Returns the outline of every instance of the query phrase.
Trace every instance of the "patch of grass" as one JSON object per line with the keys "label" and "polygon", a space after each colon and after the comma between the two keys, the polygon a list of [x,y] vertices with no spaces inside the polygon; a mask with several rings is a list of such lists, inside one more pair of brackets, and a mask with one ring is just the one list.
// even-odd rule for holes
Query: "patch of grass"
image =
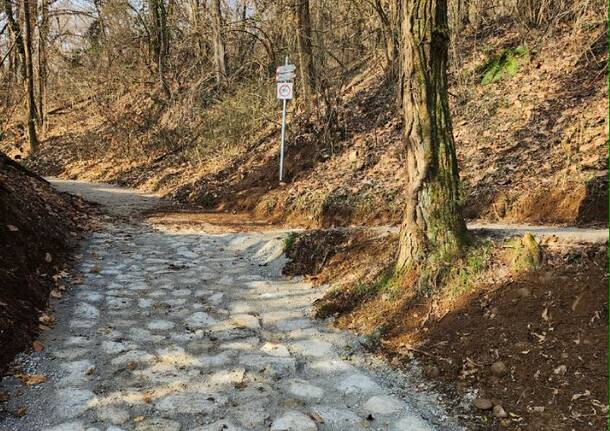
{"label": "patch of grass", "polygon": [[515,76],[519,70],[520,64],[523,58],[528,56],[528,49],[521,46],[505,49],[496,55],[479,68],[479,72],[482,77],[480,82],[484,85],[504,79],[505,78]]}
{"label": "patch of grass", "polygon": [[482,241],[472,245],[468,250],[466,254],[449,272],[446,283],[447,293],[452,297],[456,297],[468,292],[474,287],[480,276],[489,266],[494,246],[492,242],[488,241]]}
{"label": "patch of grass", "polygon": [[287,236],[284,239],[284,252],[287,253],[293,248],[296,241],[299,235],[297,232],[289,232]]}

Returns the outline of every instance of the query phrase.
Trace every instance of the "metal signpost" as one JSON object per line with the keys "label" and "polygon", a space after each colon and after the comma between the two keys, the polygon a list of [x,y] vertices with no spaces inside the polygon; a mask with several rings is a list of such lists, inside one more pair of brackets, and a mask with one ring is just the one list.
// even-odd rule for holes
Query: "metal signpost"
{"label": "metal signpost", "polygon": [[278,67],[276,71],[277,91],[277,98],[283,101],[282,121],[281,128],[280,158],[279,169],[279,178],[280,184],[283,180],[283,164],[284,154],[285,134],[287,107],[287,101],[293,99],[293,81],[295,74],[296,66],[288,63],[288,56],[285,60],[285,65]]}

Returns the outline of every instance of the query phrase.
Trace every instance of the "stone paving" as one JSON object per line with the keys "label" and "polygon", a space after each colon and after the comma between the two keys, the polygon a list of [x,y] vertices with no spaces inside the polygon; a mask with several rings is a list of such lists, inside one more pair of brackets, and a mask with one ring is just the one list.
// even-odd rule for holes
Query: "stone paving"
{"label": "stone paving", "polygon": [[47,375],[46,383],[25,387],[13,377],[5,378],[0,389],[10,391],[9,412],[26,407],[22,418],[10,413],[0,420],[1,430],[44,431],[208,431],[269,430],[273,431],[360,430],[421,431],[458,429],[438,407],[423,399],[431,408],[417,408],[385,379],[354,360],[358,355],[355,337],[308,318],[309,305],[323,293],[304,282],[281,277],[283,241],[280,233],[247,233],[215,235],[203,233],[160,231],[141,223],[121,223],[95,235],[85,244],[79,269],[85,278],[68,290],[64,298],[53,305],[58,324],[41,335],[46,351],[19,356],[17,362],[27,373]]}

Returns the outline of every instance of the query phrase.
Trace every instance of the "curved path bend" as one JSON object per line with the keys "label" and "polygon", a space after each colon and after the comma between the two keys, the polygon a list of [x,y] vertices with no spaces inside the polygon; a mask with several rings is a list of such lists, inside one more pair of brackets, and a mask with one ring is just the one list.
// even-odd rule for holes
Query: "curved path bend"
{"label": "curved path bend", "polygon": [[[308,318],[309,305],[323,293],[302,281],[282,277],[284,231],[221,233],[164,230],[124,216],[90,237],[83,247],[71,288],[50,307],[58,323],[40,336],[45,351],[19,355],[15,366],[25,374],[46,375],[47,381],[28,387],[11,375],[0,383],[0,392],[9,392],[9,400],[0,406],[0,429],[23,431],[288,431],[357,431],[361,430],[428,431],[460,429],[453,418],[444,412],[442,398],[428,389],[415,375],[398,373],[364,352],[357,337]],[[157,197],[106,185],[56,181],[56,186],[102,204],[121,216],[155,206]]]}

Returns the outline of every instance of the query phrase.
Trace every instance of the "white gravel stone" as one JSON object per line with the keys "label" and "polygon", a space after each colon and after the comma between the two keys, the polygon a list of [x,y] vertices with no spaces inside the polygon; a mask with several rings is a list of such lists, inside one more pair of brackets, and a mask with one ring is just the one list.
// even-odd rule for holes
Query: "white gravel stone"
{"label": "white gravel stone", "polygon": [[161,331],[165,331],[171,329],[175,327],[175,323],[167,320],[154,320],[150,322],[149,322],[147,326],[148,329],[152,330]]}
{"label": "white gravel stone", "polygon": [[317,431],[317,427],[313,420],[301,412],[295,411],[290,411],[285,413],[280,417],[274,420],[270,429],[272,431]]}
{"label": "white gravel stone", "polygon": [[354,374],[347,377],[338,384],[337,389],[347,394],[362,393],[371,393],[379,391],[380,387],[373,380],[366,376],[362,374]]}
{"label": "white gravel stone", "polygon": [[308,402],[317,402],[321,400],[324,394],[324,390],[321,388],[311,384],[304,380],[294,380],[289,383],[288,388],[288,392],[294,397],[303,401]]}
{"label": "white gravel stone", "polygon": [[57,402],[56,411],[58,416],[66,418],[74,418],[79,416],[89,409],[90,405],[96,397],[92,392],[87,390],[68,388],[70,389],[60,389],[57,391],[56,404]]}
{"label": "white gravel stone", "polygon": [[269,355],[279,357],[289,357],[290,353],[288,349],[285,345],[272,343],[267,342],[261,347],[261,351]]}
{"label": "white gravel stone", "polygon": [[398,412],[404,410],[404,406],[402,402],[391,396],[382,395],[380,396],[374,396],[368,399],[364,406],[364,410],[368,413],[374,415],[390,415]]}
{"label": "white gravel stone", "polygon": [[117,357],[111,360],[111,365],[126,365],[131,362],[138,363],[146,363],[152,361],[154,358],[154,356],[147,352],[139,350],[132,350]]}
{"label": "white gravel stone", "polygon": [[291,345],[294,350],[300,354],[304,356],[323,357],[327,358],[335,355],[334,351],[331,344],[327,342],[323,341],[315,340],[303,340],[295,342]]}
{"label": "white gravel stone", "polygon": [[78,422],[68,422],[70,423],[66,423],[51,427],[52,428],[44,428],[43,431],[85,431],[85,427],[82,423]]}
{"label": "white gravel stone", "polygon": [[89,320],[93,320],[99,318],[100,314],[99,310],[94,306],[90,304],[86,303],[80,303],[76,305],[74,312],[74,317],[81,319]]}
{"label": "white gravel stone", "polygon": [[129,420],[130,416],[127,410],[123,409],[113,406],[104,406],[97,409],[96,413],[98,417],[103,421],[108,422],[114,425],[121,425],[125,423]]}
{"label": "white gravel stone", "polygon": [[417,416],[409,416],[401,419],[396,423],[392,426],[391,431],[434,431],[434,429],[424,421],[421,417]]}
{"label": "white gravel stone", "polygon": [[194,328],[204,328],[215,323],[217,321],[206,312],[196,312],[191,315],[185,322],[189,327]]}

